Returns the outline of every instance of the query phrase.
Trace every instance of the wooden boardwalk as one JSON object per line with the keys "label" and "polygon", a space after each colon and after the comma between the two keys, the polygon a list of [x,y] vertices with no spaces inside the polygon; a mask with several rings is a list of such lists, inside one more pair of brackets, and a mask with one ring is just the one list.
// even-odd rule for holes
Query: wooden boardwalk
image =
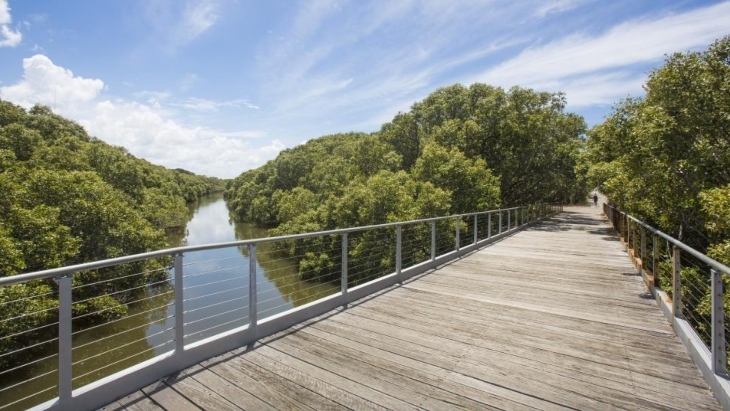
{"label": "wooden boardwalk", "polygon": [[263,340],[252,349],[236,351],[209,360],[107,406],[104,410],[165,410],[352,409],[471,409],[533,409],[548,410],[665,409],[688,410],[721,409],[634,269],[616,236],[611,234],[595,208],[570,208],[556,217],[413,280]]}

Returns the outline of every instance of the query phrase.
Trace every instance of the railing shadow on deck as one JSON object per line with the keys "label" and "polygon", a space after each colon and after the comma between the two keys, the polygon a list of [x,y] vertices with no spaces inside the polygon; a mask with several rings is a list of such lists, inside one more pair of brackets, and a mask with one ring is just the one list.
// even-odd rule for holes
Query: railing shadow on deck
{"label": "railing shadow on deck", "polygon": [[567,231],[574,229],[574,226],[600,226],[601,223],[589,218],[580,217],[580,213],[574,211],[564,210],[559,214],[561,215],[554,216],[544,221],[538,226],[530,228],[535,231],[558,232]]}
{"label": "railing shadow on deck", "polygon": [[[6,308],[16,304],[20,314],[16,319],[35,319],[30,326],[0,338],[21,342],[33,338],[31,347],[0,345],[0,411],[26,408],[72,410],[94,409],[165,377],[209,358],[246,346],[252,347],[263,338],[398,284],[513,234],[562,210],[562,206],[533,205],[451,216],[321,232],[169,249],[9,277],[0,278],[0,291],[27,292],[6,303]],[[196,257],[197,251],[221,250],[220,256],[204,261]],[[291,273],[269,281],[266,274],[279,270]],[[231,267],[235,259],[225,249],[249,260]],[[293,288],[307,295],[306,300],[294,300]],[[40,301],[51,301],[47,307],[28,309]],[[281,292],[281,298],[272,295],[272,280]],[[268,266],[256,258],[268,253]],[[112,304],[110,298],[127,305]],[[27,394],[17,396],[23,386]],[[48,325],[40,321],[49,317]]]}
{"label": "railing shadow on deck", "polygon": [[636,274],[641,276],[649,289],[649,293],[662,309],[665,316],[684,345],[723,408],[730,409],[730,381],[728,377],[728,346],[727,341],[730,331],[724,321],[728,314],[725,302],[725,287],[730,281],[730,268],[608,203],[603,203],[603,211],[614,232],[622,242],[632,262],[637,269]]}

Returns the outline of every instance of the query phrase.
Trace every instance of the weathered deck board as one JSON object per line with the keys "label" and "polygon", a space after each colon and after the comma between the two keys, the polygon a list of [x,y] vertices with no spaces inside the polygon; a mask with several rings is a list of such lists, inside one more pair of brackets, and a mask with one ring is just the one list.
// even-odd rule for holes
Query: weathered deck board
{"label": "weathered deck board", "polygon": [[572,208],[543,223],[501,241],[414,280],[264,339],[252,349],[242,349],[216,357],[109,405],[106,409],[270,409],[551,409],[645,409],[706,410],[720,408],[642,282],[623,249],[594,208]]}

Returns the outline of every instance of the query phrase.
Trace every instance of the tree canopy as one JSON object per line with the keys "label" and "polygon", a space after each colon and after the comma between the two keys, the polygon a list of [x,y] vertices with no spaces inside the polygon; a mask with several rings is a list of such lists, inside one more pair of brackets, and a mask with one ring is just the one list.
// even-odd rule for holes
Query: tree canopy
{"label": "tree canopy", "polygon": [[[227,184],[226,198],[233,213],[242,220],[273,228],[273,233],[282,235],[465,213],[540,202],[568,202],[584,198],[586,193],[580,159],[585,125],[581,117],[564,112],[565,100],[563,94],[542,92],[517,87],[507,90],[476,83],[467,88],[458,84],[437,90],[421,102],[415,103],[409,112],[398,114],[375,133],[348,133],[325,136],[284,151],[260,168],[245,172]],[[291,244],[290,255],[304,255],[299,263],[302,278],[321,278],[339,263],[340,254],[323,251],[340,249],[335,239],[311,239]],[[351,237],[352,258],[396,239],[364,235]],[[372,261],[372,267],[393,265],[392,257]],[[360,280],[351,272],[352,281]]]}
{"label": "tree canopy", "polygon": [[[186,203],[223,188],[223,180],[194,175],[186,170],[171,170],[134,157],[123,148],[109,145],[88,135],[78,124],[54,114],[47,106],[36,106],[28,110],[0,99],[0,245],[0,277],[160,249],[167,247],[165,229],[185,225],[188,219]],[[81,316],[89,323],[123,314],[134,295],[145,292],[145,285],[166,279],[165,261],[150,261],[118,267],[113,270],[95,270],[74,276],[74,300],[85,302],[73,304],[74,316]],[[46,326],[57,321],[57,310],[45,310],[58,306],[54,291],[58,286],[51,280],[40,280],[0,288],[0,303],[4,308],[0,313],[0,354],[30,345],[30,341],[47,341],[54,328]],[[47,347],[39,345],[10,356],[0,356],[0,366],[22,360]],[[23,321],[9,321],[17,316]],[[117,277],[114,281],[99,282]]]}
{"label": "tree canopy", "polygon": [[730,253],[720,251],[729,248],[730,228],[727,223],[730,212],[730,83],[730,35],[715,42],[704,51],[673,54],[667,57],[663,66],[651,72],[645,86],[646,98],[630,98],[619,102],[603,123],[593,128],[588,134],[586,158],[590,162],[589,179],[621,207],[702,250],[708,249],[728,262]]}
{"label": "tree canopy", "polygon": [[[344,202],[364,187],[372,187],[378,180],[399,179],[401,184],[415,189],[393,191],[374,189],[370,195],[385,203],[402,204],[405,199],[424,208],[406,207],[397,213],[379,214],[381,222],[402,218],[430,217],[438,213],[460,213],[546,201],[569,202],[584,198],[585,188],[578,164],[586,125],[581,117],[564,112],[565,100],[563,94],[542,92],[516,87],[506,90],[477,83],[467,87],[458,84],[437,90],[422,101],[415,103],[409,112],[398,114],[377,133],[350,133],[325,136],[284,151],[276,158],[258,169],[247,171],[228,183],[225,196],[234,213],[243,220],[280,228],[281,232],[289,233],[303,229],[325,229],[367,224],[372,220],[364,216],[356,217],[358,205]],[[438,196],[440,207],[418,199],[425,193]]]}

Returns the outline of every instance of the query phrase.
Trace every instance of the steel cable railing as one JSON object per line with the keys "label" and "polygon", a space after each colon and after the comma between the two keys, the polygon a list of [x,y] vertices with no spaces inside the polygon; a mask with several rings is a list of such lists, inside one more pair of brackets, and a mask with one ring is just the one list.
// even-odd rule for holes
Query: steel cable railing
{"label": "steel cable railing", "polygon": [[725,296],[725,289],[730,283],[730,268],[638,219],[623,212],[608,204],[604,204],[604,213],[623,241],[633,262],[643,274],[650,289],[663,291],[671,300],[672,319],[676,322],[680,320],[685,320],[696,336],[696,340],[710,352],[712,372],[726,377],[730,355],[726,341],[730,334],[724,320],[730,309],[730,296]]}
{"label": "steel cable railing", "polygon": [[0,278],[0,294],[4,307],[0,320],[0,411],[23,409],[43,403],[47,407],[73,409],[84,397],[109,387],[95,385],[102,379],[118,378],[143,362],[166,361],[178,367],[188,360],[187,353],[199,344],[241,332],[247,340],[256,340],[259,327],[269,319],[297,315],[297,307],[336,298],[342,303],[348,303],[348,293],[363,289],[373,292],[394,279],[401,281],[401,275],[441,264],[484,241],[559,211],[561,207],[531,206],[320,232],[169,249],[9,277]]}

